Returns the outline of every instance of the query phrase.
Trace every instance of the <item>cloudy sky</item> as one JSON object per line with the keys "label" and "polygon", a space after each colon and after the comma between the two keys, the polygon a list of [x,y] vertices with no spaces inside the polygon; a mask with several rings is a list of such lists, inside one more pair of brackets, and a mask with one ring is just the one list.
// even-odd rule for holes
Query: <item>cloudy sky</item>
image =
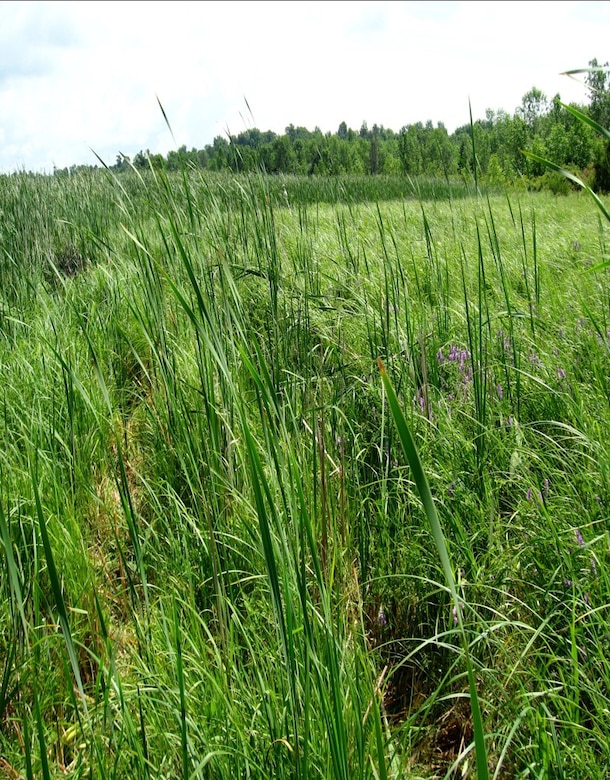
{"label": "cloudy sky", "polygon": [[[251,126],[281,133],[289,123],[335,132],[341,120],[358,130],[364,120],[397,130],[415,121],[444,122],[450,132],[469,121],[469,99],[476,120],[489,108],[513,112],[532,85],[552,96],[559,93],[564,101],[587,102],[585,86],[559,74],[565,70],[586,67],[590,59],[610,60],[610,2],[392,2],[374,1],[194,2],[14,2],[0,1],[0,171],[29,170],[44,171],[79,163],[96,164],[94,152],[111,164],[119,151],[132,156],[141,149],[164,153],[183,144],[200,149],[222,133],[237,133]],[[163,105],[174,132],[175,142],[165,125],[156,97]]]}

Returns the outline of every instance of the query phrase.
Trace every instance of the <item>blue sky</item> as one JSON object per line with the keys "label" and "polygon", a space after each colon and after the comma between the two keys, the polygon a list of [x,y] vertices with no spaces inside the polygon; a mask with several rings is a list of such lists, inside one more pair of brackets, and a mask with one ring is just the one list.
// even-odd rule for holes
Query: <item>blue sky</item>
{"label": "blue sky", "polygon": [[[93,150],[111,164],[119,151],[131,155],[142,149],[164,153],[178,145],[201,148],[220,134],[256,127],[281,133],[289,123],[335,132],[341,120],[358,130],[364,120],[397,130],[415,121],[443,121],[450,131],[468,122],[470,99],[475,120],[489,108],[513,112],[526,92],[535,85],[551,97],[559,92],[564,101],[587,102],[585,86],[559,74],[568,69],[586,67],[590,59],[610,60],[610,2],[497,2],[385,2],[381,0],[341,2],[251,2],[9,2],[0,2],[0,172],[24,169],[42,171],[79,163],[97,163]],[[156,98],[163,104],[174,131],[175,143],[164,123]]]}

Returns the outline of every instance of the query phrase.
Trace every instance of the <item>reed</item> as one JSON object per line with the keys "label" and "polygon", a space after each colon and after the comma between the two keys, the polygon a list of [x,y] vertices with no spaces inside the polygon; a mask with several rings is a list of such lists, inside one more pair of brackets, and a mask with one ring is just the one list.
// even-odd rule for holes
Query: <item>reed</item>
{"label": "reed", "polygon": [[113,177],[109,170],[70,178],[3,176],[0,312],[1,415],[0,494],[1,751],[4,771],[27,777],[337,777],[536,776],[603,777],[608,761],[607,535],[610,326],[605,233],[586,192],[559,199],[537,192],[479,193],[473,185],[364,177],[330,179],[211,175],[190,168],[175,174],[151,170]]}

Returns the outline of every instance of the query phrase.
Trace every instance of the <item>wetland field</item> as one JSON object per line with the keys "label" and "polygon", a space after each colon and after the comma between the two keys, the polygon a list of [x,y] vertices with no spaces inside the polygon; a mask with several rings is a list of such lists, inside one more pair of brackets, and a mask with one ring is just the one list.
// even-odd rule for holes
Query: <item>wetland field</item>
{"label": "wetland field", "polygon": [[586,192],[479,191],[460,183],[357,177],[317,178],[150,171],[115,174],[99,171],[61,177],[18,174],[0,177],[0,778],[337,778],[604,778],[610,764],[610,286],[607,221]]}

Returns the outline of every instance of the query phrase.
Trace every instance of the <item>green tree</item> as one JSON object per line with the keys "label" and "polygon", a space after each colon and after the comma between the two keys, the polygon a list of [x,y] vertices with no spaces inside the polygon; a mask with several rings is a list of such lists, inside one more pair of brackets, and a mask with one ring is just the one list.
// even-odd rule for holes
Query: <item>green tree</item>
{"label": "green tree", "polygon": [[549,111],[549,104],[546,95],[536,87],[533,87],[523,96],[521,105],[516,112],[522,117],[532,133],[536,133],[541,118]]}
{"label": "green tree", "polygon": [[525,158],[522,152],[528,145],[529,130],[522,116],[516,112],[513,117],[503,112],[501,115],[497,115],[493,128],[494,141],[493,146],[507,180],[512,182],[525,171]]}
{"label": "green tree", "polygon": [[445,127],[442,123],[438,123],[437,127],[432,132],[432,136],[435,160],[434,171],[436,175],[451,176],[457,172],[457,155],[456,150],[450,139],[449,135]]}
{"label": "green tree", "polygon": [[151,154],[147,149],[147,155],[150,165],[156,170],[161,170],[165,169],[166,165],[165,159],[162,154]]}
{"label": "green tree", "polygon": [[[590,116],[604,128],[610,129],[610,73],[608,69],[608,62],[600,67],[595,57],[589,63],[591,69],[586,76],[586,82],[589,93],[590,103],[589,108]],[[594,161],[594,174],[593,187],[597,190],[605,193],[610,192],[610,142],[605,138],[600,138],[595,142]]]}
{"label": "green tree", "polygon": [[385,141],[383,148],[384,152],[381,173],[388,175],[400,175],[402,168],[399,152],[398,140],[396,136]]}
{"label": "green tree", "polygon": [[222,136],[216,136],[212,146],[206,148],[209,159],[209,164],[208,166],[210,170],[219,171],[226,170],[229,166],[229,142]]}
{"label": "green tree", "polygon": [[506,183],[506,178],[498,157],[495,153],[491,155],[487,169],[486,178],[487,183],[491,185],[502,185]]}
{"label": "green tree", "polygon": [[378,126],[375,124],[370,135],[369,158],[369,173],[373,175],[378,174],[381,168],[380,134]]}
{"label": "green tree", "polygon": [[130,158],[122,153],[118,153],[115,164],[112,168],[116,171],[124,171],[130,169]]}
{"label": "green tree", "polygon": [[281,172],[286,173],[295,173],[296,169],[296,156],[288,135],[284,135],[276,137],[272,143],[272,155],[271,172],[277,173]]}
{"label": "green tree", "polygon": [[[549,157],[547,147],[543,138],[540,134],[536,134],[531,143],[529,148],[531,152],[541,157],[545,158]],[[544,164],[528,158],[526,162],[526,172],[531,177],[538,177],[543,176],[547,169]]]}
{"label": "green tree", "polygon": [[549,158],[558,165],[567,166],[570,155],[570,139],[565,127],[560,121],[554,121],[546,139],[546,147]]}
{"label": "green tree", "polygon": [[599,66],[596,57],[589,62],[590,69],[585,78],[585,82],[589,93],[590,104],[589,105],[589,111],[591,118],[606,128],[610,128],[610,73],[608,61],[603,66]]}
{"label": "green tree", "polygon": [[135,154],[133,161],[133,165],[136,169],[140,170],[144,170],[148,167],[147,158],[143,151],[141,150]]}
{"label": "green tree", "polygon": [[423,129],[421,122],[416,125],[412,125],[404,126],[400,131],[398,138],[398,149],[402,170],[405,175],[419,175],[422,171],[422,158],[420,144],[418,134],[418,126]]}

